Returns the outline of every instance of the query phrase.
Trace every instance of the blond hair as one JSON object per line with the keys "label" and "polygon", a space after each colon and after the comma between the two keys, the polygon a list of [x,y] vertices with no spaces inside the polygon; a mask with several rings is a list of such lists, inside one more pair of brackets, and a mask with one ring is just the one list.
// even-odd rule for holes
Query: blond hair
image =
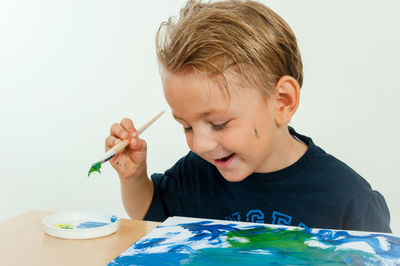
{"label": "blond hair", "polygon": [[296,38],[289,26],[282,18],[270,9],[262,4],[254,1],[237,1],[233,0],[204,3],[196,0],[189,0],[181,10],[178,18],[171,17],[160,25],[156,38],[156,46],[158,59],[162,69],[174,73],[190,68],[217,78],[226,86],[226,80],[223,74],[228,68],[233,67],[252,85],[261,88],[264,92],[268,93],[282,76],[287,75],[292,76],[301,86],[303,79],[301,55],[298,48]]}

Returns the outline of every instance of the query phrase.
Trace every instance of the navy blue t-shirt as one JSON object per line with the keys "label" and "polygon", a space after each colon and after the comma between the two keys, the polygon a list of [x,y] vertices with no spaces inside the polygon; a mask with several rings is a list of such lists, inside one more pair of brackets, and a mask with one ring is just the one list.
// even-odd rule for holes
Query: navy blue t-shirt
{"label": "navy blue t-shirt", "polygon": [[144,220],[163,221],[170,216],[179,216],[252,222],[298,226],[306,228],[322,228],[386,232],[391,232],[389,211],[383,196],[379,192],[372,190],[369,183],[348,166],[314,144],[311,138],[297,134],[292,128],[290,133],[308,145],[308,150],[299,160],[290,166],[281,170],[269,173],[254,173],[240,182],[228,182],[222,177],[217,168],[192,152],[189,153],[163,174],[152,174],[155,191],[151,205]]}

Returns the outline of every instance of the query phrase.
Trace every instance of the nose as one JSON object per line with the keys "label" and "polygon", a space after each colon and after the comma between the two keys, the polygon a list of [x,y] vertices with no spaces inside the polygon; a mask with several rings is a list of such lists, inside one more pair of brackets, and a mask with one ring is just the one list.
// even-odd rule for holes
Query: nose
{"label": "nose", "polygon": [[193,134],[192,147],[191,146],[192,151],[198,154],[204,154],[213,150],[218,146],[218,143],[211,132],[204,131],[206,132],[196,132]]}

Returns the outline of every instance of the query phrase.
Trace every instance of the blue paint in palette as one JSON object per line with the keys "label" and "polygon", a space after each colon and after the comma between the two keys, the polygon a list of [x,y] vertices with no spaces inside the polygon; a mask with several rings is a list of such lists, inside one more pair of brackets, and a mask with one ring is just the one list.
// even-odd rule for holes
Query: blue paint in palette
{"label": "blue paint in palette", "polygon": [[[83,223],[82,223],[77,226],[78,229],[83,229],[94,228],[109,225],[110,223],[102,222],[88,221]],[[111,215],[110,222],[113,223],[115,223],[118,219],[114,214],[112,217]]]}
{"label": "blue paint in palette", "polygon": [[86,229],[99,227],[104,226],[109,224],[110,223],[100,222],[85,222],[80,224],[76,227],[79,229]]}
{"label": "blue paint in palette", "polygon": [[[100,227],[104,226],[109,225],[118,221],[118,218],[114,215],[110,217],[110,222],[89,221],[87,221],[78,223],[80,222],[61,223],[55,224],[54,223],[54,227],[64,229],[87,229]],[[73,225],[76,224],[79,223],[78,225]]]}

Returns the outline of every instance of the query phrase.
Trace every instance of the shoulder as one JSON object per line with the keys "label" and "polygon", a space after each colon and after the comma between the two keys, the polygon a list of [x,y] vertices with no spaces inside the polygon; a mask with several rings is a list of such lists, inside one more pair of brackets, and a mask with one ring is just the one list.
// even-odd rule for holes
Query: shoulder
{"label": "shoulder", "polygon": [[299,175],[302,180],[316,189],[323,191],[324,201],[328,201],[334,206],[343,208],[351,202],[355,201],[367,203],[374,193],[369,183],[353,169],[345,163],[334,156],[326,152],[320,147],[315,144],[310,137],[303,136],[297,133],[292,129],[291,133],[307,144],[309,148],[305,155],[307,158],[307,162]]}
{"label": "shoulder", "polygon": [[311,182],[315,182],[317,187],[324,192],[324,202],[329,206],[334,207],[342,218],[343,224],[341,228],[351,230],[358,230],[373,231],[390,232],[389,222],[390,218],[389,211],[384,198],[378,191],[373,190],[370,184],[359,174],[344,162],[326,152],[321,148],[314,144],[311,138],[300,135],[296,133],[298,137],[309,145],[309,149],[312,154],[308,163],[303,172],[307,174],[303,178],[310,177]]}
{"label": "shoulder", "polygon": [[317,147],[319,151],[315,154],[314,158],[310,163],[309,167],[318,170],[321,174],[322,182],[325,182],[330,185],[334,185],[335,184],[342,189],[348,190],[352,190],[355,188],[370,190],[371,188],[370,184],[359,174],[355,170],[345,163],[332,155],[329,154],[322,150],[321,148]]}
{"label": "shoulder", "polygon": [[334,156],[326,152],[320,147],[315,144],[311,138],[297,133],[292,129],[290,129],[292,135],[304,142],[309,146],[306,156],[308,156],[307,164],[304,170],[307,175],[315,178],[320,184],[329,186],[333,188],[338,188],[348,190],[352,190],[355,188],[370,190],[371,188],[370,184],[360,175],[348,165]]}

